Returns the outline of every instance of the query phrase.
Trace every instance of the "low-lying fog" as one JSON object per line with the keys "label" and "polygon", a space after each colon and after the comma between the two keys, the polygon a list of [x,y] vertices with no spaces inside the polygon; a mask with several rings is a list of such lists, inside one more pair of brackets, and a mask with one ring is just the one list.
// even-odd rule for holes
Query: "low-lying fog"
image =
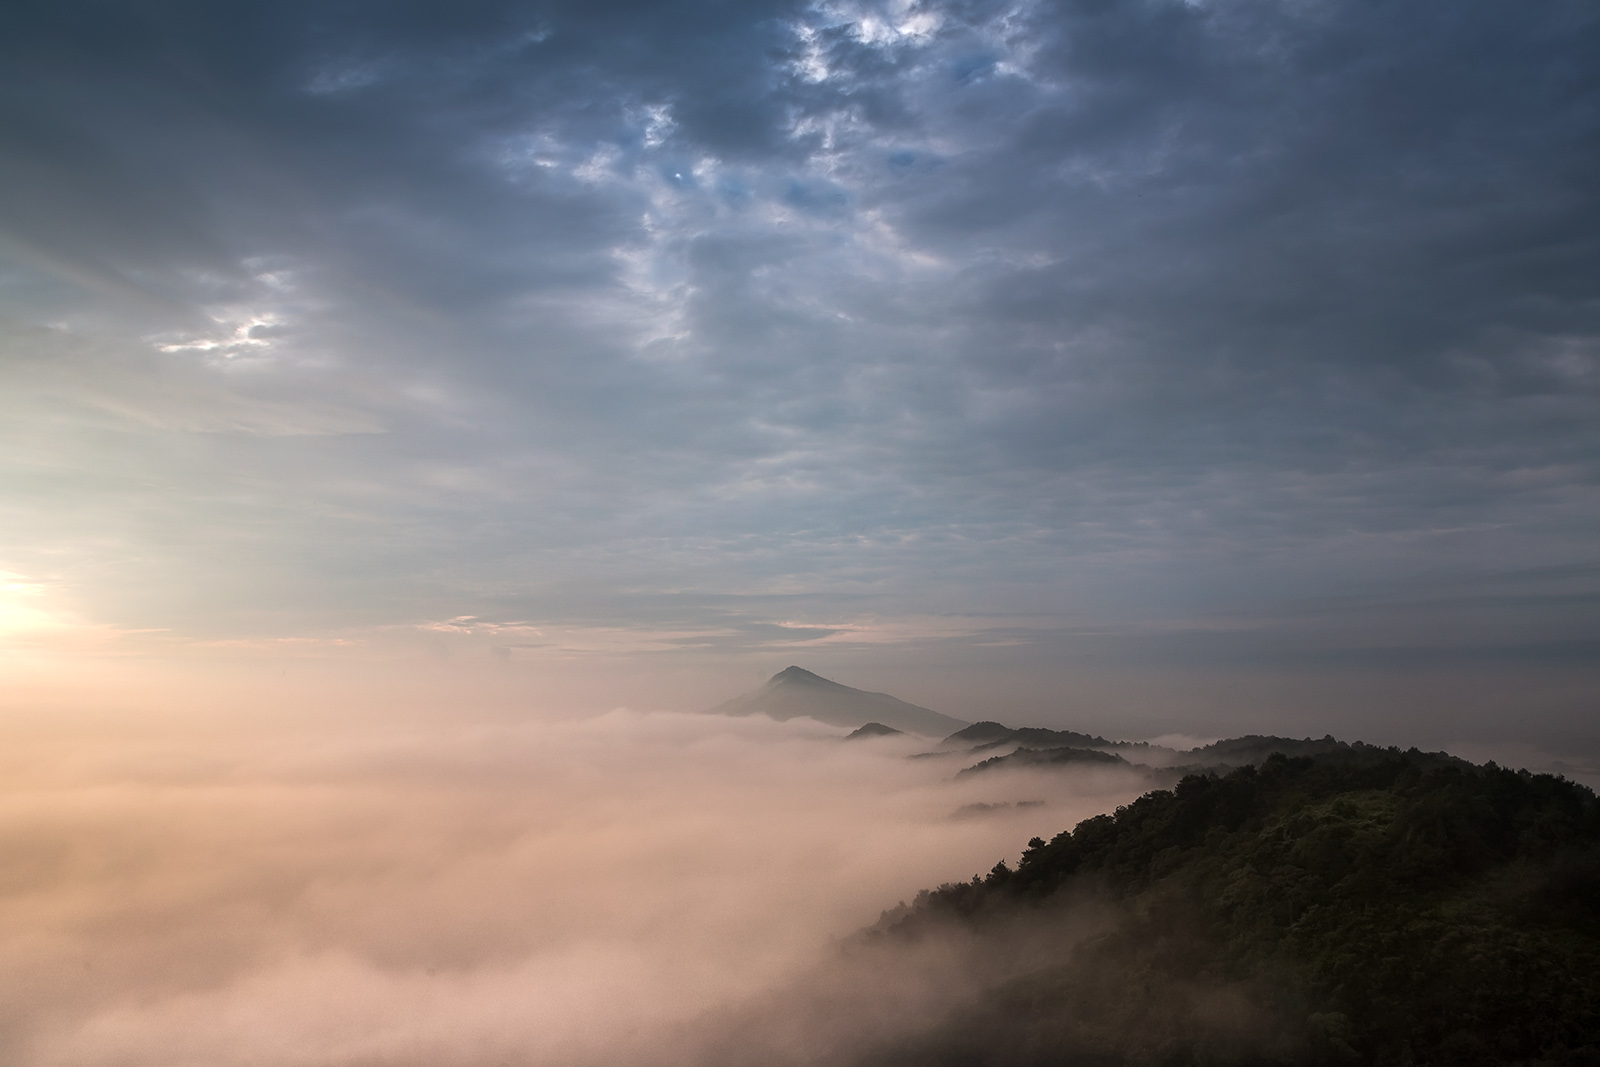
{"label": "low-lying fog", "polygon": [[[768,1059],[813,1056],[818,996],[848,999],[858,1032],[933,1009],[955,992],[928,959],[885,979],[825,973],[842,940],[915,892],[1014,860],[1031,835],[1047,836],[1139,795],[1144,782],[1116,769],[953,778],[963,759],[906,759],[936,744],[906,737],[844,743],[842,732],[813,723],[618,712],[595,719],[512,724],[448,714],[396,723],[166,721],[165,725],[7,723],[0,807],[0,1061],[25,1067],[448,1065],[712,1062],[773,1042]],[[781,1005],[811,999],[785,1022]]]}

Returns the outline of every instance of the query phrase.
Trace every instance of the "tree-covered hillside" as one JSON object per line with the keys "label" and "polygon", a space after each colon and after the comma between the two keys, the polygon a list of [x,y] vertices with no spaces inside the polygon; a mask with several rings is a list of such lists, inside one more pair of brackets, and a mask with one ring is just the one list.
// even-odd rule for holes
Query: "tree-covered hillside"
{"label": "tree-covered hillside", "polygon": [[[879,1065],[1249,1064],[1600,1064],[1600,807],[1592,791],[1555,777],[1469,764],[1449,756],[1356,745],[1309,757],[1275,757],[1221,776],[1195,775],[1046,841],[1034,838],[1015,870],[1000,863],[988,875],[923,893],[912,907],[889,914],[870,937],[883,944],[935,936],[954,927],[980,939],[1035,928],[1042,961],[1020,966],[973,1003],[916,1038],[875,1049],[863,1062]],[[1105,915],[1094,936],[1060,935],[1064,914]]]}

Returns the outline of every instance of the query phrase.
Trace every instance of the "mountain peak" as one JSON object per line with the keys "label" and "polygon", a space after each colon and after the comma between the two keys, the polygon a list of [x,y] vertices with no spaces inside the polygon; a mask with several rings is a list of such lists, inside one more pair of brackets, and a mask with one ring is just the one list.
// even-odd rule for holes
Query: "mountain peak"
{"label": "mountain peak", "polygon": [[764,686],[708,710],[712,713],[739,716],[762,714],[781,721],[799,717],[809,717],[827,724],[855,729],[873,722],[883,728],[936,738],[965,726],[965,722],[898,699],[887,694],[863,691],[829,680],[796,665],[792,665],[770,678]]}
{"label": "mountain peak", "polygon": [[804,683],[811,684],[820,683],[832,685],[836,684],[810,671],[795,665],[791,665],[770,678],[766,684],[771,685],[791,683]]}
{"label": "mountain peak", "polygon": [[845,740],[856,740],[877,737],[901,735],[905,732],[877,722],[868,722],[848,735]]}

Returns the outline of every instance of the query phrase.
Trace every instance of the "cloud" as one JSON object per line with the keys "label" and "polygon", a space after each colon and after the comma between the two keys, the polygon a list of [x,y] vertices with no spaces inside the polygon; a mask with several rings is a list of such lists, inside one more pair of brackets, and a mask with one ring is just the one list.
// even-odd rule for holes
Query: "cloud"
{"label": "cloud", "polygon": [[[1028,839],[1132,798],[1139,780],[1055,777],[1025,784],[1042,806],[999,810],[987,820],[950,821],[948,812],[965,803],[1011,801],[1000,785],[947,782],[949,767],[902,758],[915,743],[843,746],[842,733],[813,724],[628,713],[565,722],[436,710],[420,715],[322,709],[271,716],[170,712],[163,719],[97,714],[7,721],[7,786],[0,794],[0,833],[8,843],[0,972],[7,1062],[43,1065],[453,1063],[643,1063],[710,1043],[751,1010],[772,1019],[771,997],[787,987],[813,993],[813,969],[835,958],[837,942],[916,889],[987,868]],[[938,1000],[932,985],[892,995]]]}
{"label": "cloud", "polygon": [[[1523,568],[1592,568],[1600,324],[1596,319],[1595,16],[1580,2],[1521,9],[1307,3],[1032,3],[484,4],[468,10],[279,4],[200,9],[24,5],[2,45],[18,73],[2,104],[0,314],[74,357],[50,370],[51,407],[18,412],[7,460],[16,571],[32,573],[51,545],[78,545],[58,567],[110,625],[167,627],[205,639],[404,625],[462,614],[715,634],[725,598],[739,598],[757,625],[793,622],[785,596],[832,597],[805,626],[971,614],[1037,618],[1040,637],[1083,625],[1155,634],[1255,616],[1317,631],[1327,598],[1378,586],[1403,617],[1427,616],[1438,573],[1475,605],[1439,639],[1456,650],[1514,643],[1526,617],[1481,595]],[[1537,611],[1539,641],[1567,642],[1594,628],[1589,601]]]}

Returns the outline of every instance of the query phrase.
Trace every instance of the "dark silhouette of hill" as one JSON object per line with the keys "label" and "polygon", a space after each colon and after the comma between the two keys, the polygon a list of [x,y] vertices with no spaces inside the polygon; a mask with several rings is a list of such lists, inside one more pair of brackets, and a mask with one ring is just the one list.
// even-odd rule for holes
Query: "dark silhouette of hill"
{"label": "dark silhouette of hill", "polygon": [[993,721],[984,720],[972,724],[951,734],[943,740],[947,743],[979,744],[1006,739],[1013,732],[1010,728]]}
{"label": "dark silhouette of hill", "polygon": [[854,740],[875,737],[904,735],[904,731],[898,730],[878,722],[868,722],[848,735],[844,740]]}
{"label": "dark silhouette of hill", "polygon": [[1046,806],[1043,800],[1021,800],[1023,801],[992,803],[981,802],[964,805],[951,814],[951,819],[967,819],[987,816],[1016,809],[1040,808]]}
{"label": "dark silhouette of hill", "polygon": [[994,747],[1011,741],[1036,746],[1110,747],[1112,743],[1098,736],[1069,731],[1033,727],[1010,728],[996,722],[982,721],[950,735],[943,740],[948,744],[966,744],[981,747]]}
{"label": "dark silhouette of hill", "polygon": [[863,691],[828,680],[797,666],[790,666],[772,677],[761,688],[734,698],[711,709],[707,713],[737,716],[764,714],[781,721],[799,717],[810,717],[831,725],[856,729],[872,721],[905,732],[931,737],[943,736],[966,725],[963,721],[897,699],[887,694]]}
{"label": "dark silhouette of hill", "polygon": [[1274,754],[1289,756],[1314,756],[1336,751],[1348,746],[1328,735],[1320,739],[1296,739],[1265,735],[1247,735],[1242,737],[1223,740],[1187,751],[1189,762],[1197,765],[1238,767],[1248,764],[1257,764]]}
{"label": "dark silhouette of hill", "polygon": [[[1257,734],[1223,740],[1186,751],[1153,746],[1144,742],[1108,741],[1098,736],[1069,731],[1040,728],[1012,728],[986,720],[949,735],[944,744],[971,744],[966,753],[971,756],[1012,744],[1019,745],[1012,753],[993,756],[960,772],[1027,767],[1061,767],[1083,763],[1121,764],[1147,773],[1152,784],[1169,785],[1187,774],[1223,771],[1259,763],[1273,755],[1298,756],[1319,755],[1350,748],[1330,735],[1319,739],[1296,739]],[[1154,767],[1140,760],[1156,758]]]}
{"label": "dark silhouette of hill", "polygon": [[1131,764],[1117,754],[1094,749],[1083,749],[1064,746],[1044,749],[1019,748],[1010,754],[992,757],[958,772],[957,777],[1000,768],[1082,766],[1087,765],[1114,766],[1130,769],[1149,769]]}
{"label": "dark silhouette of hill", "polygon": [[[897,1038],[852,1061],[867,1067],[1041,1067],[1046,1064],[1380,1065],[1600,1064],[1600,804],[1592,791],[1559,778],[1472,764],[1441,753],[1404,752],[1353,743],[1295,756],[1276,755],[1225,774],[1197,774],[1047,840],[1032,839],[1015,870],[1000,862],[986,876],[924,892],[864,935],[867,943],[890,946],[959,931],[961,944],[995,944],[991,958],[1010,964],[1020,943],[1035,947],[1029,961],[988,980],[977,998],[910,1039]],[[1067,935],[1069,916],[1099,914],[1094,936]],[[1223,742],[1205,749],[1237,757],[1250,747]]]}

